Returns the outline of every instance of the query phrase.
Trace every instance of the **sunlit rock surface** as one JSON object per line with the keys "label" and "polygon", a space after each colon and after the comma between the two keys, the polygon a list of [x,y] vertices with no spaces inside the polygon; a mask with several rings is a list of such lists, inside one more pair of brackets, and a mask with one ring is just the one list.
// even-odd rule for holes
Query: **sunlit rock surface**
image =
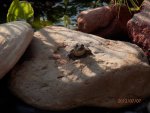
{"label": "sunlit rock surface", "polygon": [[[57,27],[54,26],[50,27],[46,27],[34,33],[34,38],[26,52],[19,63],[15,67],[12,71],[11,75],[11,79],[10,88],[14,94],[27,103],[31,105],[39,108],[53,110],[57,110],[68,109],[80,106],[93,106],[114,108],[119,107],[125,106],[131,104],[135,104],[142,101],[146,97],[150,96],[150,83],[149,85],[150,77],[149,75],[150,71],[150,67],[147,62],[147,60],[142,51],[138,46],[125,42],[115,41],[104,39],[103,38],[67,29],[62,27]],[[92,51],[92,55],[74,60],[68,58],[67,55],[76,43],[82,43],[88,47]],[[126,102],[120,101],[120,99],[140,99],[140,101]]]}
{"label": "sunlit rock surface", "polygon": [[16,22],[12,22],[0,25],[0,79],[13,67],[22,55],[31,41],[33,36],[33,31],[30,25],[25,22],[17,21]]}

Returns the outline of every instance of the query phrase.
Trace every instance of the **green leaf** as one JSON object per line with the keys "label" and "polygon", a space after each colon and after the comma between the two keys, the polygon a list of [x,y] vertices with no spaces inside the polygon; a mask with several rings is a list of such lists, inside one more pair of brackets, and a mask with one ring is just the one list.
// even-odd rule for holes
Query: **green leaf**
{"label": "green leaf", "polygon": [[140,10],[143,3],[139,4],[138,0],[113,0],[114,2],[118,7],[118,16],[119,18],[120,9],[122,5],[126,5],[127,6],[130,13],[137,11],[139,11]]}
{"label": "green leaf", "polygon": [[70,1],[68,0],[64,0],[65,7],[66,5],[67,7],[68,2]]}
{"label": "green leaf", "polygon": [[64,15],[63,18],[65,28],[66,27],[68,27],[71,23],[71,21],[68,15]]}
{"label": "green leaf", "polygon": [[11,4],[7,14],[7,22],[14,21],[21,19],[28,20],[32,18],[33,18],[34,14],[34,11],[30,3],[26,1],[24,1],[14,0]]}

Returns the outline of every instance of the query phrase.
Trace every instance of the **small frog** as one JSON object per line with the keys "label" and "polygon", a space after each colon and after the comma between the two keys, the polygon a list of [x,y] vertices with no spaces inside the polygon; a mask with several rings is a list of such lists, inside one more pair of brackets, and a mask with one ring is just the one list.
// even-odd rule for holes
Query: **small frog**
{"label": "small frog", "polygon": [[86,57],[88,55],[92,55],[92,53],[90,49],[83,44],[81,44],[77,43],[69,53],[68,56],[69,58],[74,59]]}

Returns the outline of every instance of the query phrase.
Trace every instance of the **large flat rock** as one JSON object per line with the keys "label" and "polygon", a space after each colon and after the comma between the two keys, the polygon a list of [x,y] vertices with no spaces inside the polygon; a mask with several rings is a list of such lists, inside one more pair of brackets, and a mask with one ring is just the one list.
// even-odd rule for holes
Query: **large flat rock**
{"label": "large flat rock", "polygon": [[1,24],[0,27],[0,79],[13,67],[22,55],[31,41],[33,36],[33,31],[30,25],[25,22],[17,21],[8,23],[4,24]]}
{"label": "large flat rock", "polygon": [[[34,38],[22,59],[22,62],[18,63],[11,73],[11,79],[10,88],[14,94],[27,103],[36,107],[44,109],[57,110],[75,108],[73,107],[90,105],[92,106],[109,107],[111,108],[124,106],[137,103],[150,95],[150,83],[149,85],[150,77],[149,75],[150,71],[150,67],[148,64],[147,60],[142,51],[138,46],[125,42],[115,41],[104,39],[100,37],[71,30],[61,27],[57,27],[54,26],[50,27],[46,27],[34,33]],[[82,43],[88,47],[92,51],[92,55],[74,60],[67,57],[67,55],[71,49],[76,43]],[[132,101],[124,101],[124,99],[136,99]]]}

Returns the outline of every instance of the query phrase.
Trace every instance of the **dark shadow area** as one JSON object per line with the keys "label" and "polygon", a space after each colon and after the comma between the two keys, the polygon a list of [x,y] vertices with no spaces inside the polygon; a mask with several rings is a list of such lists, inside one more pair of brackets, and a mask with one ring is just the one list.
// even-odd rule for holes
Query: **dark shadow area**
{"label": "dark shadow area", "polygon": [[1,80],[0,81],[0,113],[149,113],[147,109],[147,105],[150,100],[150,98],[148,98],[140,104],[134,105],[131,106],[118,109],[110,109],[106,108],[92,107],[89,106],[85,107],[80,107],[69,110],[57,111],[44,110],[38,109],[29,105],[26,104],[19,99],[11,93],[11,92],[8,87],[9,83],[9,73]]}

